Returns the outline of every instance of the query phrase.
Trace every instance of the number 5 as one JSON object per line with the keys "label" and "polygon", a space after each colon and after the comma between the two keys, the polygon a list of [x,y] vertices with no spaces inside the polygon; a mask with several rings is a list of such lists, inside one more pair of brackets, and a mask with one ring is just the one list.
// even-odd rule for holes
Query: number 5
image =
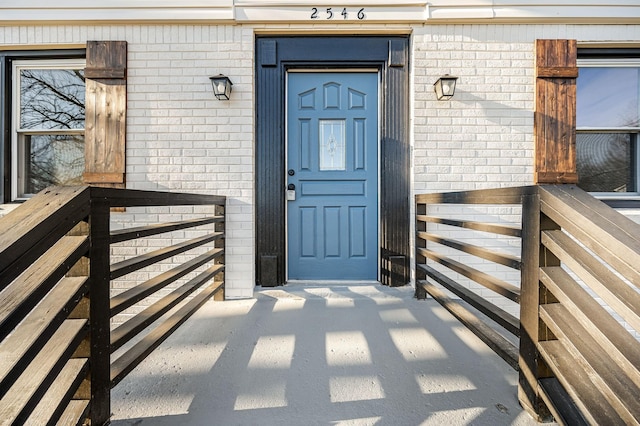
{"label": "number 5", "polygon": [[332,19],[333,17],[333,13],[331,9],[332,8],[327,8],[326,11],[328,15],[326,19]]}

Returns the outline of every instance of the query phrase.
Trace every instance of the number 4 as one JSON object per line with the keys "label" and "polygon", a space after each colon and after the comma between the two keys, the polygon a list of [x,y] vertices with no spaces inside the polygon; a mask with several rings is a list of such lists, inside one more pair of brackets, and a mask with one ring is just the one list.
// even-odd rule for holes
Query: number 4
{"label": "number 4", "polygon": [[345,8],[343,8],[343,10],[341,14],[345,20],[346,20],[348,16],[347,9]]}

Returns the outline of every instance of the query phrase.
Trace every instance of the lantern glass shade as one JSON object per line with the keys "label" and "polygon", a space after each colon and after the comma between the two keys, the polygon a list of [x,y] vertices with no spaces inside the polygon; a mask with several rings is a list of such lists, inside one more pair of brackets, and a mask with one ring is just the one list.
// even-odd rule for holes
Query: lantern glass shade
{"label": "lantern glass shade", "polygon": [[228,77],[221,74],[210,78],[213,88],[214,94],[218,100],[229,100],[232,89],[233,84]]}
{"label": "lantern glass shade", "polygon": [[452,98],[455,92],[455,88],[458,77],[453,76],[446,74],[437,80],[434,86],[434,90],[436,94],[438,100],[448,100]]}

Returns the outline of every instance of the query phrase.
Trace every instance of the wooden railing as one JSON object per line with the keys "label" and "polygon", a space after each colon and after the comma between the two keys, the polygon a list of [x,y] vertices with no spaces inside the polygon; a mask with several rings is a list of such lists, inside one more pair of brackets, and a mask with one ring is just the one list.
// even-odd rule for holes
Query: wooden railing
{"label": "wooden railing", "polygon": [[[553,418],[561,424],[640,424],[640,418],[640,259],[640,226],[574,186],[557,185],[422,195],[416,196],[416,294],[420,299],[430,294],[472,330],[512,366],[520,371],[519,398],[521,403],[537,420],[544,421]],[[521,226],[457,219],[428,213],[437,205],[457,205],[459,211],[480,205],[496,205],[516,211],[521,208]],[[434,234],[433,227],[451,227],[485,233],[487,240],[499,235],[522,239],[520,256],[486,249],[491,243],[475,245]],[[473,258],[478,258],[520,271],[520,282],[509,282],[475,268]],[[519,319],[480,296],[479,285],[521,305]],[[440,254],[444,246],[468,256],[463,260]],[[455,294],[459,299],[445,293],[443,287]],[[501,209],[499,217],[513,212]],[[520,337],[517,344],[512,341],[514,337]],[[458,277],[471,280],[471,285]]]}
{"label": "wooden railing", "polygon": [[[86,419],[96,426],[108,423],[110,415],[110,390],[206,301],[213,296],[217,299],[224,298],[224,197],[86,187],[54,187],[42,192],[0,220],[0,424],[82,424]],[[110,212],[113,208],[211,205],[215,211],[203,218],[114,231],[110,233]],[[111,245],[184,229],[193,229],[202,236],[110,264]],[[189,260],[110,298],[110,281],[178,255]],[[110,324],[112,317],[170,285],[174,289],[111,331]],[[112,352],[133,340],[131,344],[112,362]]]}

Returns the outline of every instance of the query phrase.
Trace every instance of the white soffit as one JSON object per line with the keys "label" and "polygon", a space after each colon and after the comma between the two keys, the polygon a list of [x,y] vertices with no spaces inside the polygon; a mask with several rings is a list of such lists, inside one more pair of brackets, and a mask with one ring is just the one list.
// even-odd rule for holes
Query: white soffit
{"label": "white soffit", "polygon": [[336,25],[403,22],[408,23],[490,22],[539,23],[553,22],[616,23],[640,23],[640,0],[537,0],[318,0],[55,0],[0,0],[0,23],[25,22],[159,22],[199,22],[204,23],[227,22],[264,22],[325,24]]}
{"label": "white soffit", "polygon": [[513,22],[547,22],[557,20],[565,22],[579,21],[596,23],[600,21],[615,22],[640,22],[640,0],[611,0],[604,2],[600,0],[461,0],[433,0],[428,2],[428,21],[476,21],[493,20]]}
{"label": "white soffit", "polygon": [[234,21],[233,0],[56,0],[0,0],[0,22],[55,22],[94,21],[127,22],[185,21],[200,22],[223,21]]}

